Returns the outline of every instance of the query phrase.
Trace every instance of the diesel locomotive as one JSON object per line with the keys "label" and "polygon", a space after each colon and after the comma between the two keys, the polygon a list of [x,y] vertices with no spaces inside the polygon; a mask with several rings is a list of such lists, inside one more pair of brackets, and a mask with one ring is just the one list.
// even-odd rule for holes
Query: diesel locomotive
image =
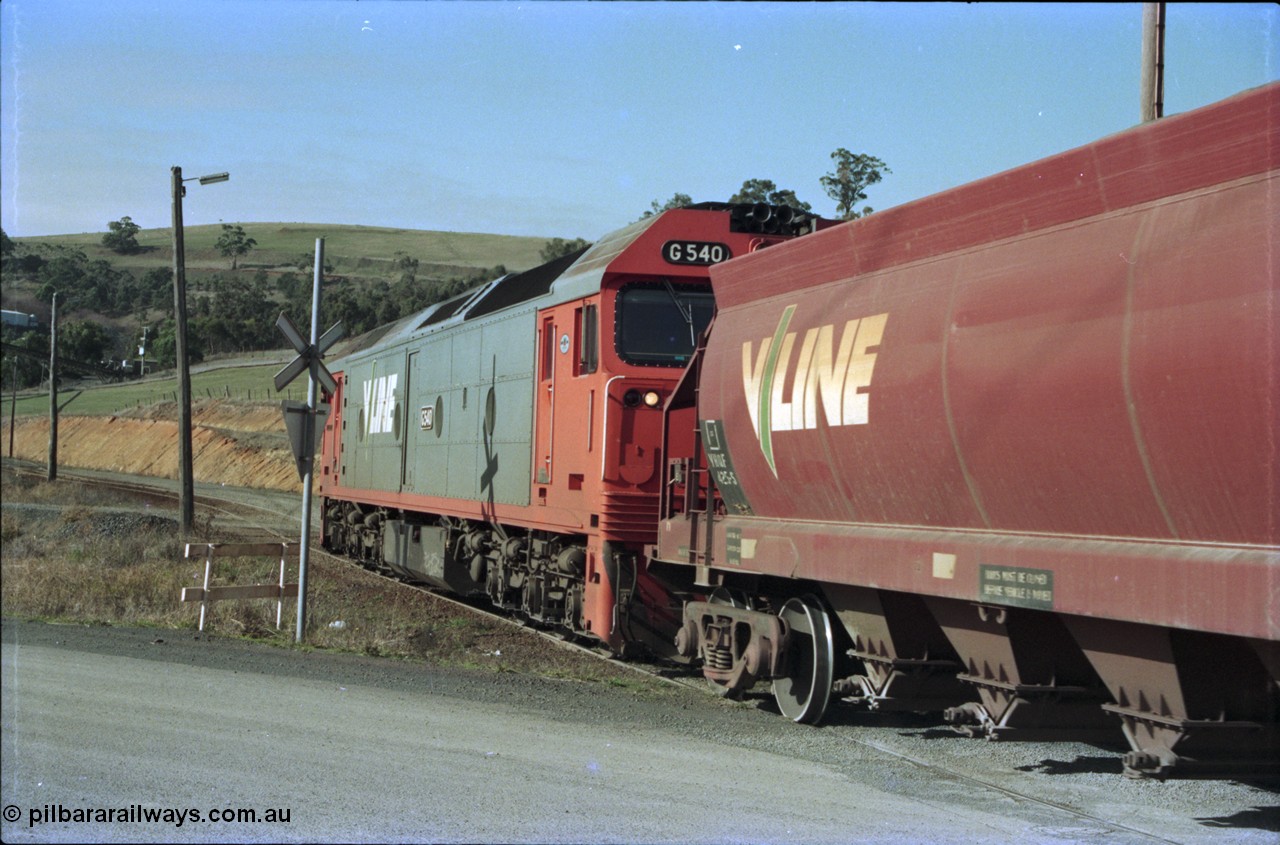
{"label": "diesel locomotive", "polygon": [[643,644],[667,652],[683,606],[648,571],[643,549],[654,542],[664,467],[661,450],[663,407],[715,311],[708,273],[711,266],[827,226],[832,222],[785,207],[707,203],[650,216],[584,249],[525,272],[508,275],[368,335],[344,358],[322,441],[319,482],[324,501],[322,534],[327,547],[407,578],[465,595],[480,593],[532,620],[594,638],[620,654]]}
{"label": "diesel locomotive", "polygon": [[625,652],[642,649],[696,666],[726,696],[768,683],[784,716],[817,724],[835,699],[880,711],[939,711],[960,732],[991,738],[1126,738],[1125,772],[1136,776],[1276,770],[1280,755],[1280,286],[1274,257],[1280,226],[1280,84],[1274,84],[863,219],[839,225],[786,209],[708,204],[650,217],[552,264],[504,278],[374,333],[342,362],[320,458],[326,546],[402,576],[491,601]]}

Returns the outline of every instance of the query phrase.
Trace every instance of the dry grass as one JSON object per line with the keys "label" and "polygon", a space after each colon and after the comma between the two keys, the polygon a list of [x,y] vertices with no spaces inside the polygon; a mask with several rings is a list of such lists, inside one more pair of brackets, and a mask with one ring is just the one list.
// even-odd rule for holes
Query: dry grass
{"label": "dry grass", "polygon": [[4,614],[67,621],[132,625],[180,625],[181,615],[173,600],[182,578],[171,562],[178,554],[178,544],[168,518],[142,514],[124,520],[117,511],[108,510],[111,500],[87,485],[37,483],[15,479],[6,471],[0,491],[6,506],[0,514],[0,606]]}
{"label": "dry grass", "polygon": [[[199,604],[178,602],[182,588],[203,585],[204,560],[183,560],[174,514],[138,506],[126,511],[114,497],[83,484],[24,480],[6,468],[0,480],[4,508],[0,512],[0,610],[7,616],[89,624],[195,629],[199,619]],[[315,554],[309,563],[307,648],[332,649],[440,665],[528,673],[629,687],[638,692],[660,689],[658,684],[612,664],[561,648],[529,633],[409,588],[393,585],[356,567]],[[296,600],[284,602],[281,629],[275,627],[276,603],[270,600],[223,601],[208,605],[205,630],[214,635],[246,637],[294,648]],[[215,560],[214,585],[276,583],[279,559],[222,558]],[[296,565],[289,566],[288,580],[297,581]]]}

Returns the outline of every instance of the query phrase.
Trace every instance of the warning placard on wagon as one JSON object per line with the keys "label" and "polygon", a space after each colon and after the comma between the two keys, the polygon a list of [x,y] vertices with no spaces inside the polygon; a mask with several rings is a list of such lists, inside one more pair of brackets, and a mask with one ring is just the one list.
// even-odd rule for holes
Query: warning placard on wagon
{"label": "warning placard on wagon", "polygon": [[981,564],[980,569],[980,599],[1003,604],[1038,609],[1052,609],[1054,604],[1054,584],[1052,571],[1032,568],[1000,566]]}

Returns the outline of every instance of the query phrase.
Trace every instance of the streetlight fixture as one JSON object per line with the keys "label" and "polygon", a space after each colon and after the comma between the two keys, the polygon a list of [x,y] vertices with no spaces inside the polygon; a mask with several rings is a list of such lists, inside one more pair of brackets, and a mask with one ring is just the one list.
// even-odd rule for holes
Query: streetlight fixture
{"label": "streetlight fixture", "polygon": [[198,181],[202,185],[226,181],[230,179],[228,171],[183,180],[181,167],[174,166],[171,170],[172,186],[173,266],[175,315],[175,347],[179,389],[179,449],[180,527],[183,537],[190,536],[194,522],[194,488],[192,462],[191,386],[187,353],[187,323],[184,238],[183,233],[182,199],[185,194],[184,181]]}

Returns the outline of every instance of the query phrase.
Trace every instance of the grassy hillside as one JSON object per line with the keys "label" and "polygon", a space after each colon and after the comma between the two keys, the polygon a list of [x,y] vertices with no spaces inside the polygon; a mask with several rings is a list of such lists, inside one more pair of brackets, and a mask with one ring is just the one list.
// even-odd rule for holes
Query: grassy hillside
{"label": "grassy hillside", "polygon": [[[222,224],[185,227],[187,298],[195,357],[274,348],[283,342],[272,323],[282,308],[296,315],[310,314],[311,268],[317,238],[325,239],[325,313],[344,322],[352,336],[394,320],[496,275],[500,266],[510,272],[538,266],[546,240],[532,237],[317,224],[237,223],[257,244],[231,268],[231,259],[220,254],[215,243],[223,233]],[[72,358],[89,361],[133,356],[144,325],[159,333],[172,314],[172,231],[166,228],[141,230],[136,236],[138,249],[123,256],[102,245],[103,232],[16,239],[3,264],[0,298],[4,308],[34,315],[47,324],[51,290],[61,293],[60,323],[93,323],[105,329],[107,340]],[[25,366],[20,381],[31,384],[35,376]],[[172,328],[168,329],[168,361],[172,361]]]}
{"label": "grassy hillside", "polygon": [[[313,256],[316,238],[324,237],[326,261],[337,275],[393,278],[398,276],[393,264],[399,252],[420,262],[420,272],[444,275],[462,274],[477,268],[504,265],[509,270],[524,270],[542,263],[538,253],[547,239],[499,235],[300,223],[240,223],[247,235],[257,241],[257,246],[238,263],[241,270],[295,270],[301,256]],[[15,239],[25,245],[53,244],[81,250],[92,259],[101,259],[139,276],[156,267],[172,266],[172,229],[143,229],[136,238],[143,251],[133,255],[118,255],[100,244],[104,232]],[[230,260],[220,255],[214,245],[222,232],[221,224],[184,227],[184,242],[188,272],[224,272],[230,270]]]}

